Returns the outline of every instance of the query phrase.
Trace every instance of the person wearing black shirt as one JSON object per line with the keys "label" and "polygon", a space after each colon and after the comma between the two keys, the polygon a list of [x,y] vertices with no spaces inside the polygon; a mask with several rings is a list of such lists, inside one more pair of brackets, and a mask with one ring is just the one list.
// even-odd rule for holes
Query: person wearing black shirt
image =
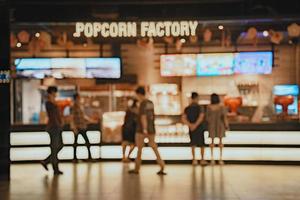
{"label": "person wearing black shirt", "polygon": [[57,92],[57,87],[51,86],[47,88],[48,98],[48,99],[46,103],[46,109],[48,116],[48,122],[46,127],[46,131],[49,133],[50,139],[50,144],[51,152],[49,156],[43,161],[41,161],[42,166],[48,171],[48,169],[47,165],[50,163],[52,164],[54,172],[55,175],[59,175],[63,174],[63,172],[59,170],[58,161],[59,163],[58,157],[59,156],[57,156],[59,152],[63,147],[62,132],[63,128],[63,122],[61,114],[57,105],[56,104],[55,100]]}
{"label": "person wearing black shirt", "polygon": [[[138,103],[137,99],[129,99],[128,104],[129,104],[124,118],[124,123],[122,127],[122,161],[125,162],[129,162],[130,160],[130,156],[134,149],[135,145],[135,137],[137,124],[138,112],[138,108],[137,103]],[[127,146],[130,146],[128,156],[126,156],[126,150]]]}
{"label": "person wearing black shirt", "polygon": [[202,165],[206,165],[207,163],[204,159],[205,142],[204,137],[204,119],[205,113],[203,107],[198,104],[199,98],[199,97],[198,93],[194,92],[192,92],[190,105],[185,108],[182,118],[183,123],[187,125],[189,127],[189,131],[190,141],[192,153],[192,160],[193,158],[192,164],[195,165],[198,163],[195,156],[195,149],[197,146],[200,147],[201,151],[201,159],[200,164]]}

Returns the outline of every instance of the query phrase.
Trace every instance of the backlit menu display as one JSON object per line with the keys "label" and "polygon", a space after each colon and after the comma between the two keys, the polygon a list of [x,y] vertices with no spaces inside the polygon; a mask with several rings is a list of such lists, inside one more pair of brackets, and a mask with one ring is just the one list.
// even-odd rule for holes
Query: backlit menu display
{"label": "backlit menu display", "polygon": [[273,56],[272,52],[242,52],[238,53],[235,53],[234,64],[234,73],[237,74],[271,74],[272,70],[273,60]]}
{"label": "backlit menu display", "polygon": [[272,70],[273,62],[273,52],[268,51],[260,52],[248,52],[226,53],[213,53],[191,54],[179,54],[161,55],[161,75],[164,76],[217,76],[222,75],[245,74],[271,74]]}
{"label": "backlit menu display", "polygon": [[196,76],[196,59],[197,55],[195,54],[175,54],[171,55],[161,55],[161,75],[164,76]]}
{"label": "backlit menu display", "polygon": [[57,79],[66,78],[94,78],[113,79],[117,79],[121,78],[121,58],[17,58],[14,63],[16,67],[17,74],[17,78],[31,78],[42,79],[48,77],[59,78]]}
{"label": "backlit menu display", "polygon": [[233,74],[233,69],[234,57],[233,53],[212,53],[210,54],[199,54],[198,53],[196,62],[197,64],[196,71],[197,69],[197,76],[211,76],[224,75],[228,75]]}

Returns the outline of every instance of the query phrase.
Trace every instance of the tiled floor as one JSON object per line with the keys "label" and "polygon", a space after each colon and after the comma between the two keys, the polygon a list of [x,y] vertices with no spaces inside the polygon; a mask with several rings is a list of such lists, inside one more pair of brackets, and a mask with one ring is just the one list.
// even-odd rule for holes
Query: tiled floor
{"label": "tiled floor", "polygon": [[189,165],[168,165],[167,168],[168,175],[163,177],[156,175],[158,168],[156,165],[143,165],[140,175],[128,175],[127,170],[134,166],[116,163],[81,163],[77,164],[65,163],[61,164],[61,168],[64,172],[64,175],[55,178],[50,172],[45,172],[39,164],[20,164],[12,165],[11,169],[12,175],[11,182],[0,182],[0,200],[21,200],[66,200],[70,199],[79,200],[95,199],[108,200],[136,200],[143,199],[147,200],[151,199],[158,200],[187,200],[191,199],[210,200],[285,200],[300,199],[300,166],[273,166],[251,165],[228,165],[222,166],[193,167]]}

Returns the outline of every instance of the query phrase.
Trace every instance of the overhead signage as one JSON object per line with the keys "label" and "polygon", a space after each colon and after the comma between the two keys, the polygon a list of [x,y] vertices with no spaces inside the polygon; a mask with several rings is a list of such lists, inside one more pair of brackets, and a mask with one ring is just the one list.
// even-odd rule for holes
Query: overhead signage
{"label": "overhead signage", "polygon": [[143,21],[141,22],[81,22],[76,22],[75,27],[74,37],[79,37],[84,36],[89,38],[94,37],[94,38],[101,37],[105,38],[112,37],[110,38],[123,37],[160,37],[171,36],[175,37],[182,36],[195,36],[198,24],[198,21],[156,21],[158,22],[150,21]]}

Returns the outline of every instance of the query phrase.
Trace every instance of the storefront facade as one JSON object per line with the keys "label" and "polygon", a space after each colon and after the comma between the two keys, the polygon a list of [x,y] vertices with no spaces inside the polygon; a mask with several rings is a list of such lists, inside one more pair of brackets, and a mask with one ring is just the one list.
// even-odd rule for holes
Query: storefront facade
{"label": "storefront facade", "polygon": [[[295,152],[299,152],[299,113],[295,113],[289,120],[276,120],[276,114],[268,114],[267,107],[273,107],[273,88],[277,85],[300,85],[299,61],[300,57],[299,44],[287,35],[287,27],[293,23],[299,23],[299,18],[282,18],[276,21],[265,17],[258,20],[243,19],[221,20],[208,19],[203,20],[204,16],[194,15],[178,16],[177,12],[170,16],[139,16],[133,8],[139,5],[132,5],[133,15],[125,14],[119,11],[119,16],[101,20],[101,11],[91,16],[86,13],[91,10],[88,5],[52,4],[47,12],[46,5],[39,5],[36,15],[27,15],[20,2],[16,1],[10,12],[12,23],[9,23],[9,12],[7,7],[3,6],[6,12],[2,12],[3,26],[1,33],[6,40],[1,40],[1,63],[5,70],[9,70],[11,66],[16,67],[13,63],[17,58],[75,58],[120,57],[122,61],[122,75],[126,77],[133,75],[137,80],[110,81],[90,79],[86,80],[70,79],[14,79],[11,84],[1,82],[1,97],[5,96],[1,110],[3,120],[1,132],[1,147],[6,153],[0,153],[6,176],[9,169],[9,160],[16,162],[40,160],[49,153],[49,140],[44,129],[43,91],[48,85],[55,84],[61,87],[62,95],[68,97],[69,91],[74,92],[79,87],[90,107],[94,106],[96,111],[102,114],[100,119],[117,120],[123,115],[117,112],[124,112],[124,99],[133,95],[133,89],[138,85],[146,85],[151,94],[151,98],[157,105],[157,116],[159,120],[157,140],[161,148],[163,157],[171,161],[189,160],[189,141],[185,127],[180,122],[180,116],[184,107],[188,104],[189,93],[196,90],[200,95],[202,104],[208,104],[209,95],[214,92],[219,93],[222,97],[229,96],[233,97],[241,96],[244,103],[239,116],[233,119],[227,142],[228,152],[225,159],[232,161],[245,161],[266,162],[272,161],[299,162]],[[162,76],[161,56],[176,54],[180,55],[213,53],[256,52],[273,52],[273,63],[272,73],[267,75],[239,75],[198,77],[178,76]],[[120,157],[119,136],[104,141],[103,132],[105,128],[104,120],[100,130],[97,124],[91,125],[89,135],[93,144],[93,158],[98,159],[115,159]],[[73,159],[72,150],[73,136],[67,125],[64,136],[66,146],[60,155],[61,159],[69,160]],[[36,34],[44,32],[50,35],[50,46],[35,46],[33,40],[39,40]],[[274,38],[275,42],[270,41],[271,36],[265,36],[264,30],[270,33],[270,29],[275,29],[278,34],[284,33],[284,38]],[[30,41],[20,42],[19,35],[24,30]],[[9,34],[13,34],[17,40],[9,45]],[[85,149],[80,147],[79,157],[85,159]],[[153,155],[146,153],[145,159],[153,160]],[[75,15],[69,8],[76,10],[81,14]],[[49,14],[57,9],[57,15]],[[25,5],[30,11],[30,3]],[[9,137],[12,146],[9,150]],[[281,139],[283,130],[286,135]],[[98,7],[112,6],[104,4]],[[124,10],[129,5],[122,5]],[[11,110],[8,105],[13,105]],[[11,121],[13,125],[10,129]]]}

